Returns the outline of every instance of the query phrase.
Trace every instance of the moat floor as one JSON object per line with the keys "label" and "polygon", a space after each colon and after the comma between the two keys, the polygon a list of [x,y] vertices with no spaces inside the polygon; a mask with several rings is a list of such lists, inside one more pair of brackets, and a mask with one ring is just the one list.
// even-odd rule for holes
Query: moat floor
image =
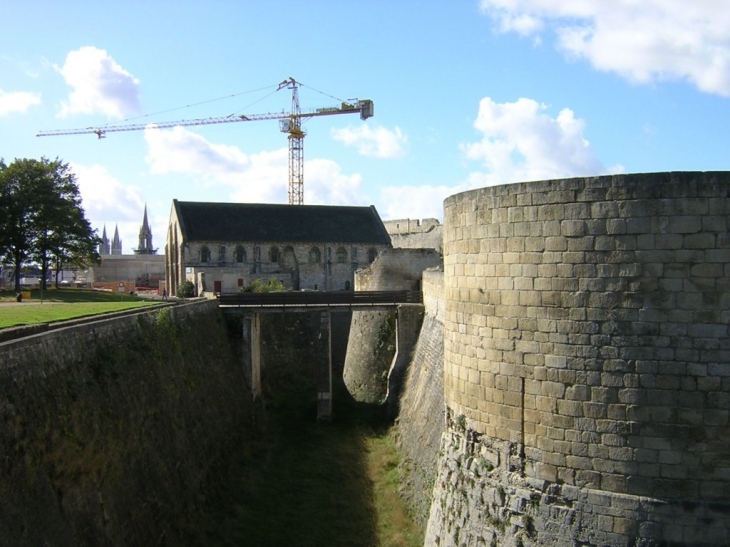
{"label": "moat floor", "polygon": [[423,545],[423,532],[412,523],[398,495],[397,457],[391,434],[381,417],[379,408],[347,402],[335,406],[333,423],[316,424],[316,402],[293,396],[269,405],[266,439],[254,452],[234,465],[222,487],[208,503],[210,510],[195,527],[187,544],[200,546],[301,547],[346,546],[359,547],[414,547]]}

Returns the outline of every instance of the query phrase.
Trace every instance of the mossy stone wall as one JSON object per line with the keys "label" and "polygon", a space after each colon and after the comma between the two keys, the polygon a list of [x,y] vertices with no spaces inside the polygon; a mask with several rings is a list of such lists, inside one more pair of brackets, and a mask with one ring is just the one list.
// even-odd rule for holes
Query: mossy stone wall
{"label": "mossy stone wall", "polygon": [[70,546],[179,545],[183,540],[185,526],[205,505],[206,485],[231,450],[238,449],[253,431],[253,408],[240,365],[231,352],[225,326],[215,302],[200,302],[171,309],[111,319],[58,330],[0,344],[0,546],[37,545]]}

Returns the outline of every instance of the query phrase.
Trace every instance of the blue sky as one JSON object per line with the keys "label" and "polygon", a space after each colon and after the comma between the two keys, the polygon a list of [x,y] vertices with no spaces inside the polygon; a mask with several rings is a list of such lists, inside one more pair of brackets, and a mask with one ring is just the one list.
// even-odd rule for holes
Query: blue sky
{"label": "blue sky", "polygon": [[135,246],[143,209],[147,203],[155,244],[162,249],[172,200],[287,203],[288,169],[287,139],[275,120],[114,133],[99,141],[94,135],[35,137],[39,131],[286,111],[291,107],[291,91],[273,92],[279,82],[292,77],[303,84],[299,92],[302,110],[337,105],[337,99],[373,99],[376,116],[364,122],[356,115],[326,116],[305,122],[304,204],[375,205],[384,219],[442,217],[443,198],[459,191],[495,184],[573,176],[677,170],[727,170],[730,166],[730,2],[723,0],[422,0],[114,1],[104,2],[27,0],[2,6],[3,32],[0,36],[0,155],[7,163],[16,158],[59,158],[71,164],[80,184],[86,214],[96,229],[119,227],[126,254]]}

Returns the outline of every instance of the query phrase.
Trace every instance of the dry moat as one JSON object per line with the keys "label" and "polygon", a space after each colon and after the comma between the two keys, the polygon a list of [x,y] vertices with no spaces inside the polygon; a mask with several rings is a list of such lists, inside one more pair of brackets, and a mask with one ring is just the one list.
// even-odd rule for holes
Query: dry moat
{"label": "dry moat", "polygon": [[391,431],[382,407],[342,401],[335,405],[335,416],[331,424],[316,423],[316,402],[307,392],[285,395],[267,405],[268,418],[261,441],[240,449],[227,471],[221,475],[199,518],[192,521],[185,541],[186,545],[212,546],[263,546],[290,545],[318,547],[324,545],[363,547],[414,547],[423,545],[423,532],[410,518],[398,493],[398,461]]}

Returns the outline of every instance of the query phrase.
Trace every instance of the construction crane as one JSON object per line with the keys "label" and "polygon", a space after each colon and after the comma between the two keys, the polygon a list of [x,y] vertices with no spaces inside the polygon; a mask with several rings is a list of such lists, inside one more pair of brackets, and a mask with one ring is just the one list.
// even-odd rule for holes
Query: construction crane
{"label": "construction crane", "polygon": [[[154,127],[162,129],[178,126],[192,126],[279,119],[280,131],[288,134],[289,148],[289,187],[288,194],[289,204],[303,205],[303,142],[306,134],[302,127],[302,121],[315,117],[342,114],[360,113],[360,119],[365,120],[374,115],[374,105],[372,99],[343,101],[339,106],[319,108],[306,112],[302,112],[299,104],[298,89],[302,84],[292,77],[279,83],[276,91],[283,89],[291,89],[292,94],[291,111],[287,112],[241,115],[210,118],[204,118],[154,123]],[[66,130],[40,131],[36,137],[84,134],[96,134],[99,139],[106,137],[106,133],[142,130],[150,126],[153,122],[142,124],[113,125]]]}

